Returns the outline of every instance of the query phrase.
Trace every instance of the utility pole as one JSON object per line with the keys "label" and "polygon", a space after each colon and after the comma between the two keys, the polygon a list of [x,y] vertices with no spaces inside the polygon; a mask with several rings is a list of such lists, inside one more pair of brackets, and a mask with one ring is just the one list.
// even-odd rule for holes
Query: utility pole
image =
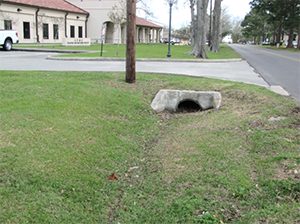
{"label": "utility pole", "polygon": [[136,61],[136,54],[135,56],[136,50],[136,4],[136,0],[127,0],[127,24],[126,22],[127,28],[126,51],[126,78],[125,82],[128,83],[135,83],[136,75],[136,71],[135,67]]}

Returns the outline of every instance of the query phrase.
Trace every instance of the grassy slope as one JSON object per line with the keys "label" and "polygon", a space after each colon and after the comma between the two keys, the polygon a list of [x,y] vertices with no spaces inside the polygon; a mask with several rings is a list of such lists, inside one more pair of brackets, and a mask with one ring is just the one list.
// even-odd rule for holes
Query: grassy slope
{"label": "grassy slope", "polygon": [[[17,72],[1,71],[0,144],[0,223],[119,223],[186,223],[190,222],[215,223],[225,222],[242,223],[294,223],[299,222],[300,188],[299,176],[300,168],[299,143],[300,111],[295,102],[277,95],[261,87],[226,81],[208,79],[138,74],[136,84],[129,85],[124,82],[124,74],[60,72]],[[167,112],[157,114],[151,110],[150,103],[156,92],[162,88],[169,89],[213,90],[222,92],[222,109],[186,114],[171,114]],[[267,118],[285,116],[285,120],[269,122]],[[119,180],[108,180],[113,172]],[[135,166],[140,168],[128,173],[128,169]]]}

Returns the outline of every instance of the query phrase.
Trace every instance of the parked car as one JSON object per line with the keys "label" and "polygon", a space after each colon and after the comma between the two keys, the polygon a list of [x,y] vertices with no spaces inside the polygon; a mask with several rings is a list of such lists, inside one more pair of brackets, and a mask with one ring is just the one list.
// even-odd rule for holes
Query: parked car
{"label": "parked car", "polygon": [[297,47],[298,43],[297,41],[293,41],[293,46],[296,47]]}
{"label": "parked car", "polygon": [[160,43],[169,43],[169,38],[161,38],[160,41]]}
{"label": "parked car", "polygon": [[17,43],[19,42],[18,35],[17,31],[13,30],[0,30],[0,46],[2,46],[4,50],[8,51],[12,49],[12,45]]}
{"label": "parked car", "polygon": [[[180,43],[181,42],[180,39],[176,38],[171,38],[170,44],[171,43],[173,45],[177,43]],[[169,38],[161,38],[160,43],[165,43],[165,44],[169,43]]]}

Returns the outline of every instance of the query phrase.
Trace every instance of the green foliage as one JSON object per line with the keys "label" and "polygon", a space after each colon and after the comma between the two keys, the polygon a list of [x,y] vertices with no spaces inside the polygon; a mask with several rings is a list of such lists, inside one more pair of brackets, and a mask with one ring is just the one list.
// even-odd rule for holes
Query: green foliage
{"label": "green foliage", "polygon": [[[259,30],[259,35],[263,36],[268,35],[268,29],[270,32],[271,37],[275,31],[276,35],[276,42],[279,42],[281,39],[282,31],[289,34],[289,47],[292,47],[292,42],[294,38],[294,30],[299,30],[300,16],[299,10],[300,0],[253,0],[249,3],[252,5],[252,9],[250,13],[246,16],[242,24],[243,29],[245,34],[249,37],[254,37],[258,36],[258,32]],[[275,43],[275,40],[272,41]]]}

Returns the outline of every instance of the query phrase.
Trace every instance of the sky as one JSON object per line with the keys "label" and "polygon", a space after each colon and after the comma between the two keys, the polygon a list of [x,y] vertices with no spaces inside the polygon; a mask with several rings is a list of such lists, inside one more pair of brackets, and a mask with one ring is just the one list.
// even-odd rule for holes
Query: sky
{"label": "sky", "polygon": [[[171,24],[173,28],[178,29],[190,23],[190,9],[188,5],[183,5],[184,0],[179,0],[179,5],[172,7],[172,24]],[[250,11],[250,7],[249,2],[252,0],[222,0],[222,7],[227,5],[228,9],[228,13],[234,17],[240,17],[242,20],[246,14]],[[154,14],[155,18],[151,21],[156,21],[168,26],[169,22],[169,10],[170,8],[168,4],[166,4],[164,0],[151,0],[150,9]],[[208,6],[209,11],[210,6]]]}

